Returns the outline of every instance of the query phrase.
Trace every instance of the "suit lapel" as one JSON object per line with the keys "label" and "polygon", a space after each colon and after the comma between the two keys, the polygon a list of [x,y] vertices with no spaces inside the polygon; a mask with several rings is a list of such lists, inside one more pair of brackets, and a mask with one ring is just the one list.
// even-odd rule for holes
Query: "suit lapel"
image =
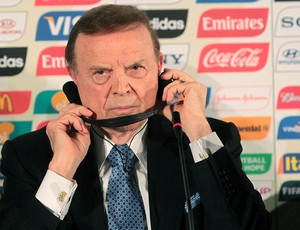
{"label": "suit lapel", "polygon": [[178,152],[176,139],[174,137],[173,130],[170,122],[158,116],[154,116],[157,117],[149,119],[147,155],[148,161],[148,174],[149,196],[151,220],[152,229],[180,229],[184,216],[183,212],[185,200],[180,163]]}
{"label": "suit lapel", "polygon": [[[177,146],[177,142],[174,136],[171,123],[163,116],[158,115],[150,118],[149,121],[148,135],[147,154],[149,199],[150,207],[151,226],[153,230],[176,229],[185,229],[182,225],[184,216],[184,208],[185,198],[180,163]],[[106,212],[103,203],[102,189],[100,185],[97,162],[95,156],[95,150],[92,142],[90,149],[85,159],[80,165],[74,178],[79,184],[70,207],[71,217],[76,224],[81,229],[108,229]],[[188,164],[192,159],[187,159]]]}
{"label": "suit lapel", "polygon": [[[92,143],[90,149],[86,157],[79,167],[74,177],[78,184],[78,187],[73,199],[72,204],[72,215],[74,215],[74,220],[79,228],[80,229],[108,229],[107,224],[107,217],[103,201],[102,189],[101,189],[98,171],[96,160],[94,147]],[[82,221],[78,222],[81,218]]]}

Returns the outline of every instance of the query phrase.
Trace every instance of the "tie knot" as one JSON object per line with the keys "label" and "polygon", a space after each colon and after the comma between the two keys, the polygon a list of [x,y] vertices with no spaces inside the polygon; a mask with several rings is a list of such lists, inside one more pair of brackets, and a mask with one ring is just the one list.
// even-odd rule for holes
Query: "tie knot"
{"label": "tie knot", "polygon": [[127,144],[123,144],[125,145],[114,145],[107,158],[112,167],[120,166],[121,167],[127,172],[131,172],[135,163],[137,159],[137,158],[131,149]]}

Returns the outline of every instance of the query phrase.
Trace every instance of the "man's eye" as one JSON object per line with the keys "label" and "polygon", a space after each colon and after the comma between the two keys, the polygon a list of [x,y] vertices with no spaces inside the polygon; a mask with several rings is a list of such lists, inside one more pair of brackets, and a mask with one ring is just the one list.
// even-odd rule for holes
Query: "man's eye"
{"label": "man's eye", "polygon": [[141,78],[145,76],[147,72],[145,68],[143,67],[145,66],[137,65],[132,65],[127,71],[128,75],[134,78]]}
{"label": "man's eye", "polygon": [[134,70],[137,70],[141,68],[141,66],[135,65],[131,68]]}
{"label": "man's eye", "polygon": [[103,84],[108,80],[109,76],[110,76],[109,71],[108,71],[104,69],[98,69],[97,71],[96,69],[93,75],[93,78],[96,84]]}
{"label": "man's eye", "polygon": [[106,72],[103,70],[98,70],[96,73],[100,75],[102,75]]}

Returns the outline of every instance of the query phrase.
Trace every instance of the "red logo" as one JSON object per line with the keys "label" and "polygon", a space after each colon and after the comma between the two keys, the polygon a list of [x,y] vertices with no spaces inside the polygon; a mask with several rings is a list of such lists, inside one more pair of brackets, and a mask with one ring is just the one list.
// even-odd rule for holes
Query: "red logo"
{"label": "red logo", "polygon": [[30,91],[0,91],[0,115],[5,114],[19,114],[23,113],[29,108],[31,93]]}
{"label": "red logo", "polygon": [[0,28],[5,29],[11,29],[15,27],[16,26],[16,22],[14,20],[10,19],[4,19],[0,20]]}
{"label": "red logo", "polygon": [[281,90],[278,96],[277,109],[299,109],[300,107],[300,86],[290,86],[282,89]]}
{"label": "red logo", "polygon": [[35,3],[36,6],[47,6],[52,5],[50,6],[57,5],[86,5],[98,3],[102,0],[36,0]]}
{"label": "red logo", "polygon": [[52,75],[50,76],[57,75],[68,75],[68,72],[66,68],[65,60],[64,55],[65,51],[65,47],[50,47],[43,50],[40,55],[38,61],[37,71],[36,75],[39,76],[45,75],[47,76]]}
{"label": "red logo", "polygon": [[46,126],[48,126],[46,125],[50,122],[48,120],[46,121],[44,121],[38,124],[37,129],[36,127],[37,130],[42,128]]}
{"label": "red logo", "polygon": [[212,44],[205,47],[204,48],[201,53],[200,56],[198,68],[198,72],[247,72],[256,71],[264,67],[266,63],[268,53],[269,43],[228,43],[226,44]]}
{"label": "red logo", "polygon": [[236,9],[214,9],[205,11],[201,16],[199,22],[197,38],[206,37],[245,37],[256,36],[260,34],[265,30],[267,22],[268,14],[268,8],[261,8],[243,9],[240,8]]}

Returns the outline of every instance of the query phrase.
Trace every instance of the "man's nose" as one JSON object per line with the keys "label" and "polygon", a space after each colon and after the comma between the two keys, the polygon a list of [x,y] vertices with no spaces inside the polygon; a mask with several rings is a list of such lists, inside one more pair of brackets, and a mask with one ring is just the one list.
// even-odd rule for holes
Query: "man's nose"
{"label": "man's nose", "polygon": [[120,73],[120,72],[115,74],[114,79],[112,85],[112,90],[113,94],[118,94],[122,95],[130,93],[131,89],[129,79],[126,73]]}

